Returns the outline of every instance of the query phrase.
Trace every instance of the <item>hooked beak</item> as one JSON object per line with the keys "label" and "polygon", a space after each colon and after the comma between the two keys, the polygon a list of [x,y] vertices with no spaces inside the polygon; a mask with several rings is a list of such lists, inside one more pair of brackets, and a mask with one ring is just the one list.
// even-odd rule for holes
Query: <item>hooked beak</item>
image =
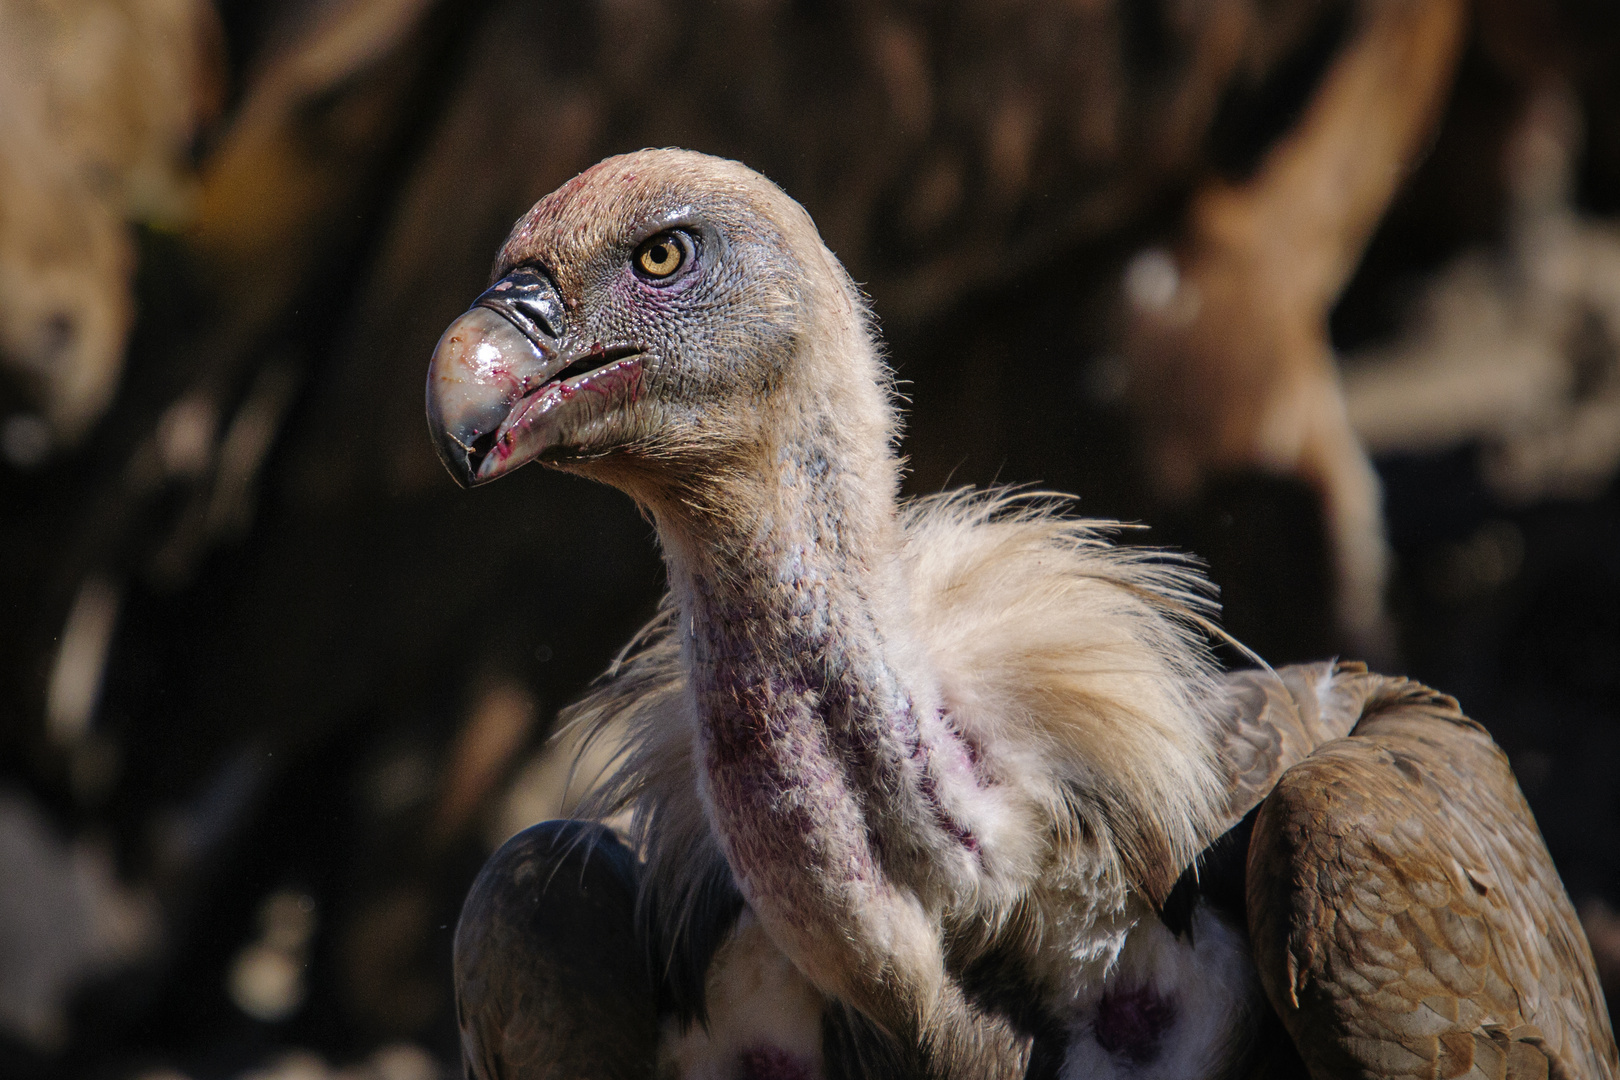
{"label": "hooked beak", "polygon": [[523,397],[540,386],[566,364],[558,348],[565,309],[554,285],[542,273],[523,267],[497,282],[443,332],[430,363],[426,392],[427,420],[440,458],[460,485],[469,488],[480,482],[479,469],[492,448],[500,427]]}
{"label": "hooked beak", "polygon": [[633,349],[605,349],[598,343],[583,351],[568,347],[566,328],[569,316],[554,284],[540,271],[523,266],[496,283],[444,332],[432,356],[426,390],[427,421],[439,456],[458,483],[469,488],[496,478],[535,458],[558,441],[569,402],[586,382],[603,391],[628,385],[639,388],[640,352]]}

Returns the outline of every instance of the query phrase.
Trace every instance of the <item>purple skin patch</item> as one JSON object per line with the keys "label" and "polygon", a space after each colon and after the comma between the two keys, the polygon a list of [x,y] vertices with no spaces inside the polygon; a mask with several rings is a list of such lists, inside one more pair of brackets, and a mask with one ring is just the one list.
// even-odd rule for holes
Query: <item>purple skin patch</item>
{"label": "purple skin patch", "polygon": [[[712,584],[697,582],[709,612],[695,623],[703,630],[696,688],[703,715],[702,744],[724,850],[750,900],[805,903],[803,873],[810,868],[824,886],[877,882],[881,876],[873,860],[882,843],[863,818],[874,792],[907,792],[916,797],[941,829],[974,856],[980,851],[977,837],[943,809],[909,694],[896,706],[874,716],[867,701],[855,699],[847,682],[827,679],[819,661],[833,655],[878,683],[888,674],[869,675],[873,658],[847,654],[833,628],[840,623],[814,587],[798,595],[784,614],[712,599]],[[802,632],[820,611],[828,614],[820,632]],[[899,774],[901,761],[914,768],[914,788]],[[755,651],[759,640],[772,641],[764,657]],[[960,751],[964,771],[970,770],[966,751]]]}
{"label": "purple skin patch", "polygon": [[[820,712],[826,692],[824,682],[804,672],[780,673],[726,655],[744,648],[729,631],[752,624],[746,612],[733,609],[699,624],[717,632],[700,643],[698,651],[726,659],[699,673],[696,686],[706,721],[701,736],[723,847],[749,899],[785,901],[788,908],[814,909],[820,906],[806,894],[806,869],[825,886],[859,882],[871,884],[878,875],[864,841],[864,824]],[[814,656],[820,653],[788,646],[784,653]]]}
{"label": "purple skin patch", "polygon": [[735,1080],[814,1080],[816,1074],[810,1061],[775,1047],[762,1045],[743,1051],[739,1056],[734,1074]]}
{"label": "purple skin patch", "polygon": [[[914,945],[908,935],[917,925],[916,903],[894,873],[928,873],[924,860],[978,854],[979,840],[941,804],[940,772],[973,782],[971,760],[950,725],[916,701],[886,657],[885,638],[863,589],[865,549],[850,550],[843,478],[824,455],[811,452],[783,459],[769,477],[781,486],[767,513],[749,520],[715,519],[700,539],[713,558],[671,567],[683,608],[699,727],[700,777],[713,830],[740,891],[782,950],[820,987],[906,1008],[901,988],[883,980],[885,954]],[[911,952],[891,963],[912,964]]]}
{"label": "purple skin patch", "polygon": [[1104,995],[1097,1006],[1094,1033],[1098,1044],[1107,1052],[1139,1066],[1152,1062],[1159,1055],[1165,1035],[1175,1022],[1177,1011],[1174,999],[1162,997],[1149,987],[1119,988]]}

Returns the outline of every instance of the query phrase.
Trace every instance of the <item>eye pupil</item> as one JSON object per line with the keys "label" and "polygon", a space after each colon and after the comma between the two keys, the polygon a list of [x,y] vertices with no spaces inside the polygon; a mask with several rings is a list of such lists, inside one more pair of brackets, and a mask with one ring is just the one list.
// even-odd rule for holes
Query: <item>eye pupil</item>
{"label": "eye pupil", "polygon": [[640,271],[649,277],[658,278],[666,278],[674,274],[685,262],[686,254],[684,246],[675,239],[666,234],[649,242],[641,248],[636,260]]}

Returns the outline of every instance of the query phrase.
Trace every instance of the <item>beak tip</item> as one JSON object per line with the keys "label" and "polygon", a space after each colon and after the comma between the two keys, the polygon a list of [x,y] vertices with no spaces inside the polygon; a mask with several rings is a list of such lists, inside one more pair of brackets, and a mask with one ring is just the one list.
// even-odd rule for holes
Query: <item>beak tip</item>
{"label": "beak tip", "polygon": [[447,471],[461,490],[471,490],[478,483],[469,470],[459,469],[446,462]]}
{"label": "beak tip", "polygon": [[445,453],[441,450],[439,457],[446,470],[459,487],[463,489],[469,489],[474,485],[475,481],[470,464],[463,459],[458,461]]}
{"label": "beak tip", "polygon": [[452,478],[464,489],[472,486],[475,470],[474,451],[460,441],[453,432],[452,426],[446,423],[430,392],[427,413],[429,434],[438,458]]}

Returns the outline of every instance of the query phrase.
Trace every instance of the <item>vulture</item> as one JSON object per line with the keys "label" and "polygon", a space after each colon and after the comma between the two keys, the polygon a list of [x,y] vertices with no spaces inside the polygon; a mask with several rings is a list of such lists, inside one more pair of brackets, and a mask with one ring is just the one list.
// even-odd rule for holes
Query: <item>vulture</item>
{"label": "vulture", "polygon": [[682,150],[652,150],[606,159],[543,199],[515,227],[498,256],[493,285],[443,335],[430,365],[426,407],[439,454],[462,485],[485,484],[533,460],[610,484],[630,495],[655,525],[670,580],[664,612],[573,712],[573,722],[620,731],[624,750],[580,820],[540,823],[506,842],[477,876],[456,929],[454,969],[465,1068],[477,1080],[549,1077],[818,1078],[1616,1077],[1617,1052],[1589,947],[1504,755],[1451,697],[1338,662],[1222,674],[1209,654],[1214,602],[1196,567],[1169,554],[1110,542],[1111,526],[1069,516],[1061,499],[1001,491],[900,500],[896,393],[863,298],[797,202],[746,166]]}

